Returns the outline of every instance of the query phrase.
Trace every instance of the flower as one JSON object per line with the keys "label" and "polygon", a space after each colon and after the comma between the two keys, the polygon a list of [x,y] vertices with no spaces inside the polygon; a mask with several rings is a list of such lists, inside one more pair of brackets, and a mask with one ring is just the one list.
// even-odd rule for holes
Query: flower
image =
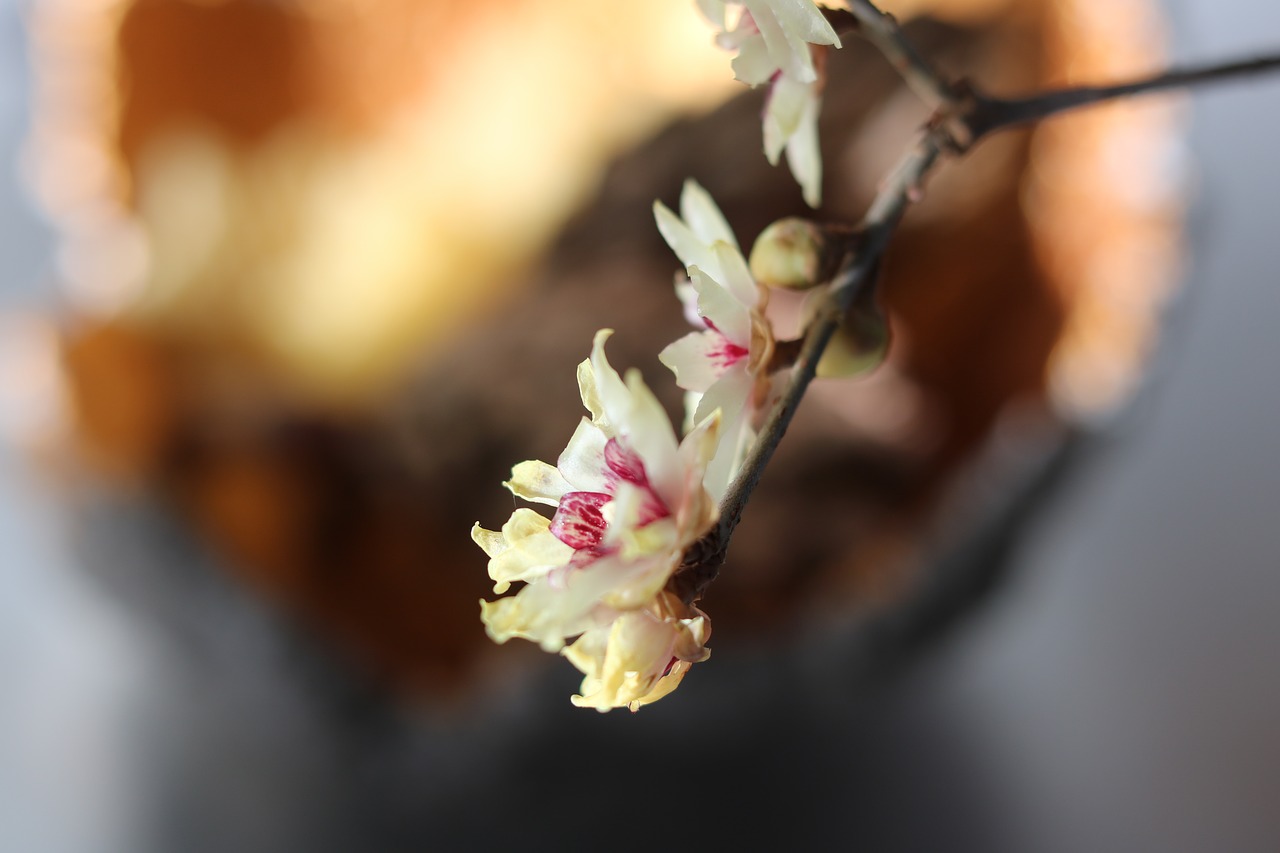
{"label": "flower", "polygon": [[695,424],[717,409],[721,412],[723,439],[708,468],[705,483],[712,497],[721,498],[754,437],[754,419],[771,392],[766,369],[775,344],[770,325],[760,309],[762,291],[753,278],[729,226],[708,193],[693,180],[687,180],[681,194],[681,218],[660,202],[654,204],[655,219],[662,236],[687,268],[688,281],[679,281],[676,287],[692,324],[701,328],[666,346],[658,358],[675,373],[677,384],[688,392],[686,401]]}
{"label": "flower", "polygon": [[[818,77],[808,45],[841,45],[839,37],[812,0],[697,0],[703,13],[719,31],[716,41],[721,47],[739,51],[732,64],[736,78],[752,86],[768,82],[779,71],[800,82],[814,82]],[[731,4],[744,7],[733,28],[727,26],[726,7]]]}
{"label": "flower", "polygon": [[727,26],[726,7],[731,0],[698,0],[700,9],[719,31],[716,41],[722,47],[738,52],[732,63],[736,78],[752,86],[768,84],[770,88],[763,117],[764,147],[768,161],[775,166],[784,150],[792,172],[801,186],[806,203],[814,208],[821,202],[821,160],[818,142],[817,123],[825,80],[824,65],[827,46],[841,47],[840,38],[812,0],[737,0],[733,3],[744,7],[732,29]]}
{"label": "flower", "polygon": [[602,711],[625,706],[633,711],[670,693],[677,687],[693,663],[707,659],[710,653],[705,644],[710,632],[710,623],[702,612],[664,591],[646,608],[620,613],[612,621],[585,632],[563,653],[584,675],[580,694],[572,697],[572,703],[580,707],[593,707]]}
{"label": "flower", "polygon": [[516,636],[539,643],[546,651],[564,653],[585,675],[578,704],[599,708],[638,707],[671,691],[691,664],[706,658],[705,642],[711,630],[705,615],[664,591],[688,547],[710,529],[718,510],[702,484],[720,432],[718,412],[702,420],[679,444],[663,408],[635,370],[623,380],[605,358],[604,345],[612,331],[604,330],[596,334],[591,356],[577,368],[581,397],[592,417],[583,418],[555,466],[535,460],[516,465],[506,486],[521,499],[557,507],[552,519],[527,508],[517,509],[499,532],[474,526],[472,536],[489,557],[489,574],[499,595],[517,581],[525,584],[516,595],[481,603],[482,619],[491,638],[500,644]]}

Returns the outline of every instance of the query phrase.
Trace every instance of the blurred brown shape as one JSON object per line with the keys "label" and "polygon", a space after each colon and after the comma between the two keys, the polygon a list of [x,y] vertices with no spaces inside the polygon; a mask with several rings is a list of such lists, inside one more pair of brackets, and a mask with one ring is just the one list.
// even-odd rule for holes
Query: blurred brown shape
{"label": "blurred brown shape", "polygon": [[[675,411],[679,403],[655,358],[658,349],[684,331],[669,283],[676,263],[651,225],[652,198],[673,202],[686,175],[712,191],[745,244],[773,218],[806,214],[788,174],[768,167],[759,151],[760,92],[744,94],[709,116],[681,121],[614,163],[599,191],[506,302],[423,364],[413,380],[372,410],[336,412],[308,404],[229,340],[191,340],[153,315],[79,324],[66,345],[81,436],[115,469],[141,475],[175,500],[245,579],[328,632],[373,670],[416,690],[456,684],[490,648],[478,624],[476,600],[487,593],[483,556],[465,537],[472,520],[496,526],[511,508],[498,483],[520,458],[555,459],[579,414],[572,372],[598,326],[618,328],[610,353],[616,365],[639,365]],[[707,602],[719,636],[789,625],[817,606],[830,609],[900,594],[912,581],[913,559],[940,503],[1011,411],[1028,408],[1059,419],[1102,410],[1120,400],[1152,334],[1154,314],[1172,262],[1177,197],[1144,206],[1124,204],[1126,178],[1100,174],[1099,147],[1129,134],[1159,142],[1172,130],[1165,113],[1122,108],[996,138],[941,173],[906,222],[886,262],[885,300],[896,334],[889,364],[868,381],[819,383],[765,477]],[[140,0],[125,14],[118,38],[125,88],[118,151],[131,166],[167,117],[194,114],[248,144],[286,115],[339,116],[355,129],[379,108],[319,59],[330,40],[375,48],[395,27],[421,24],[414,4],[388,4],[371,30],[330,32],[283,6],[230,2],[212,6]],[[1104,33],[1085,0],[1017,4],[948,2],[938,7],[953,23],[919,22],[911,31],[943,67],[997,93],[1021,92],[1070,79],[1110,78],[1158,63],[1143,2],[1110,4]],[[855,42],[833,56],[823,130],[829,217],[856,220],[881,176],[924,117],[879,56]],[[407,55],[394,49],[379,72],[409,88],[424,84]],[[1116,263],[1133,283],[1122,321],[1105,293]],[[1142,271],[1120,264],[1135,248],[1164,263]],[[438,25],[464,27],[462,5]],[[369,65],[340,65],[363,81]],[[1149,179],[1135,161],[1128,179]]]}
{"label": "blurred brown shape", "polygon": [[120,475],[148,477],[158,472],[165,457],[163,451],[181,429],[178,419],[179,379],[163,345],[148,336],[122,326],[107,324],[91,324],[74,329],[68,336],[62,357],[71,381],[75,427],[88,448],[100,452],[95,460]]}

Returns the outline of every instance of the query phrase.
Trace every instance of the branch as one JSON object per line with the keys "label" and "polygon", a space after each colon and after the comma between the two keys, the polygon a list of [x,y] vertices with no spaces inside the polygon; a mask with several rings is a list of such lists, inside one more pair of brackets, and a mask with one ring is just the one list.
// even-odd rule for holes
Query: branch
{"label": "branch", "polygon": [[1023,124],[1032,123],[1079,107],[1097,104],[1123,97],[1203,84],[1263,73],[1280,68],[1280,53],[1253,59],[1179,70],[1175,69],[1129,82],[1104,86],[1086,86],[1049,91],[1027,97],[1010,99],[992,98],[974,93],[975,105],[962,120],[973,141],[992,132]]}
{"label": "branch", "polygon": [[859,34],[880,51],[914,91],[933,109],[958,103],[961,99],[961,93],[920,56],[894,17],[881,11],[869,0],[847,0],[850,9],[824,9],[826,16],[835,28]]}
{"label": "branch", "polygon": [[788,381],[720,505],[720,517],[716,526],[686,552],[680,569],[673,578],[673,591],[688,603],[696,600],[716,577],[742,513],[816,373],[817,364],[831,338],[859,295],[875,285],[875,272],[906,207],[918,199],[922,185],[944,154],[962,153],[981,138],[993,132],[1036,121],[1083,106],[1176,87],[1188,87],[1280,68],[1280,55],[1164,73],[1121,84],[1063,89],[1017,99],[993,98],[968,89],[961,98],[919,59],[892,19],[882,15],[869,2],[850,0],[853,8],[888,21],[886,28],[873,30],[884,40],[875,42],[888,54],[887,44],[906,46],[900,55],[912,70],[903,74],[920,86],[928,86],[942,105],[918,142],[891,172],[858,227],[851,232],[859,234],[856,249],[848,251],[806,333]]}
{"label": "branch", "polygon": [[943,125],[935,123],[890,174],[861,223],[857,252],[847,256],[805,335],[799,355],[780,399],[775,403],[739,471],[722,500],[718,524],[687,553],[677,577],[677,592],[687,603],[696,600],[717,575],[725,557],[728,545],[749,499],[816,373],[817,365],[827,345],[858,295],[874,285],[880,260],[897,225],[908,205],[918,197],[921,185],[944,151],[955,146]]}

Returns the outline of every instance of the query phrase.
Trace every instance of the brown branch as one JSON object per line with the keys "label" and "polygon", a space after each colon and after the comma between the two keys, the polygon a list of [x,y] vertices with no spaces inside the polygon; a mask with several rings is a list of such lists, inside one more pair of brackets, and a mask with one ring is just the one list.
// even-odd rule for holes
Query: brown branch
{"label": "brown branch", "polygon": [[[992,98],[968,89],[958,98],[959,89],[947,88],[948,96],[923,135],[889,175],[857,229],[860,233],[856,250],[849,252],[830,284],[827,295],[807,329],[786,386],[767,417],[756,440],[721,503],[719,523],[686,553],[680,570],[673,579],[673,589],[685,602],[697,600],[717,575],[745,506],[791,421],[816,372],[818,362],[835,331],[859,295],[875,285],[875,272],[905,209],[919,197],[923,183],[944,154],[958,154],[988,134],[1084,106],[1163,89],[1192,86],[1280,68],[1280,55],[1185,70],[1175,70],[1126,83],[1058,90],[1019,99]],[[910,47],[890,19],[897,40]],[[856,9],[861,3],[850,0]]]}
{"label": "brown branch", "polygon": [[860,224],[859,250],[847,256],[806,333],[786,387],[767,417],[756,440],[720,504],[720,516],[717,525],[687,553],[680,572],[676,574],[676,591],[686,602],[696,600],[717,575],[727,552],[728,544],[751,495],[791,421],[816,371],[821,355],[859,293],[873,286],[880,259],[906,207],[918,196],[923,181],[943,153],[954,148],[949,133],[940,124],[932,127],[891,173]]}
{"label": "brown branch", "polygon": [[847,0],[849,9],[823,9],[826,16],[836,30],[860,35],[882,53],[909,86],[933,109],[956,104],[962,99],[962,93],[921,57],[894,17],[881,11],[869,0]]}
{"label": "brown branch", "polygon": [[1164,72],[1129,82],[1103,86],[1086,86],[1050,91],[1022,98],[1004,99],[974,95],[975,105],[962,121],[974,140],[995,131],[1041,120],[1079,107],[1097,104],[1123,97],[1203,84],[1263,73],[1280,68],[1280,53],[1253,59]]}

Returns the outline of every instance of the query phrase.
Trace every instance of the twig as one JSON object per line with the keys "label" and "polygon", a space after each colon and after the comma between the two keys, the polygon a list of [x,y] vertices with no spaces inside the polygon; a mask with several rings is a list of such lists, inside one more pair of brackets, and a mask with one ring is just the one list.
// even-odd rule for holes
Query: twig
{"label": "twig", "polygon": [[932,109],[959,103],[963,94],[920,56],[894,17],[883,12],[868,0],[848,0],[849,9],[825,9],[827,18],[837,30],[852,31],[862,36],[885,56],[906,82]]}
{"label": "twig", "polygon": [[[875,284],[875,271],[906,208],[919,197],[923,183],[944,154],[961,152],[989,133],[1040,120],[1081,106],[1101,103],[1126,96],[1206,83],[1280,68],[1280,55],[1251,60],[1168,72],[1122,84],[1064,89],[1018,99],[992,98],[969,89],[963,99],[956,99],[951,89],[924,134],[890,174],[856,230],[860,235],[856,250],[849,253],[832,280],[826,296],[806,332],[800,352],[784,390],[767,417],[756,440],[721,502],[719,523],[686,553],[680,570],[673,579],[675,592],[688,602],[697,599],[717,575],[745,506],[791,421],[814,375],[823,351],[858,295]],[[917,56],[890,18],[891,38],[908,48],[903,54],[914,69],[928,67],[909,58]],[[850,0],[852,8],[880,15],[870,3]],[[918,85],[930,79],[945,87],[937,77],[912,74]]]}
{"label": "twig", "polygon": [[1263,73],[1280,67],[1280,55],[1270,55],[1253,59],[1179,70],[1171,70],[1134,81],[1106,86],[1086,86],[1050,91],[1023,98],[1005,99],[974,95],[975,105],[963,121],[974,140],[994,131],[1037,121],[1078,107],[1096,104],[1122,97],[1208,83]]}

